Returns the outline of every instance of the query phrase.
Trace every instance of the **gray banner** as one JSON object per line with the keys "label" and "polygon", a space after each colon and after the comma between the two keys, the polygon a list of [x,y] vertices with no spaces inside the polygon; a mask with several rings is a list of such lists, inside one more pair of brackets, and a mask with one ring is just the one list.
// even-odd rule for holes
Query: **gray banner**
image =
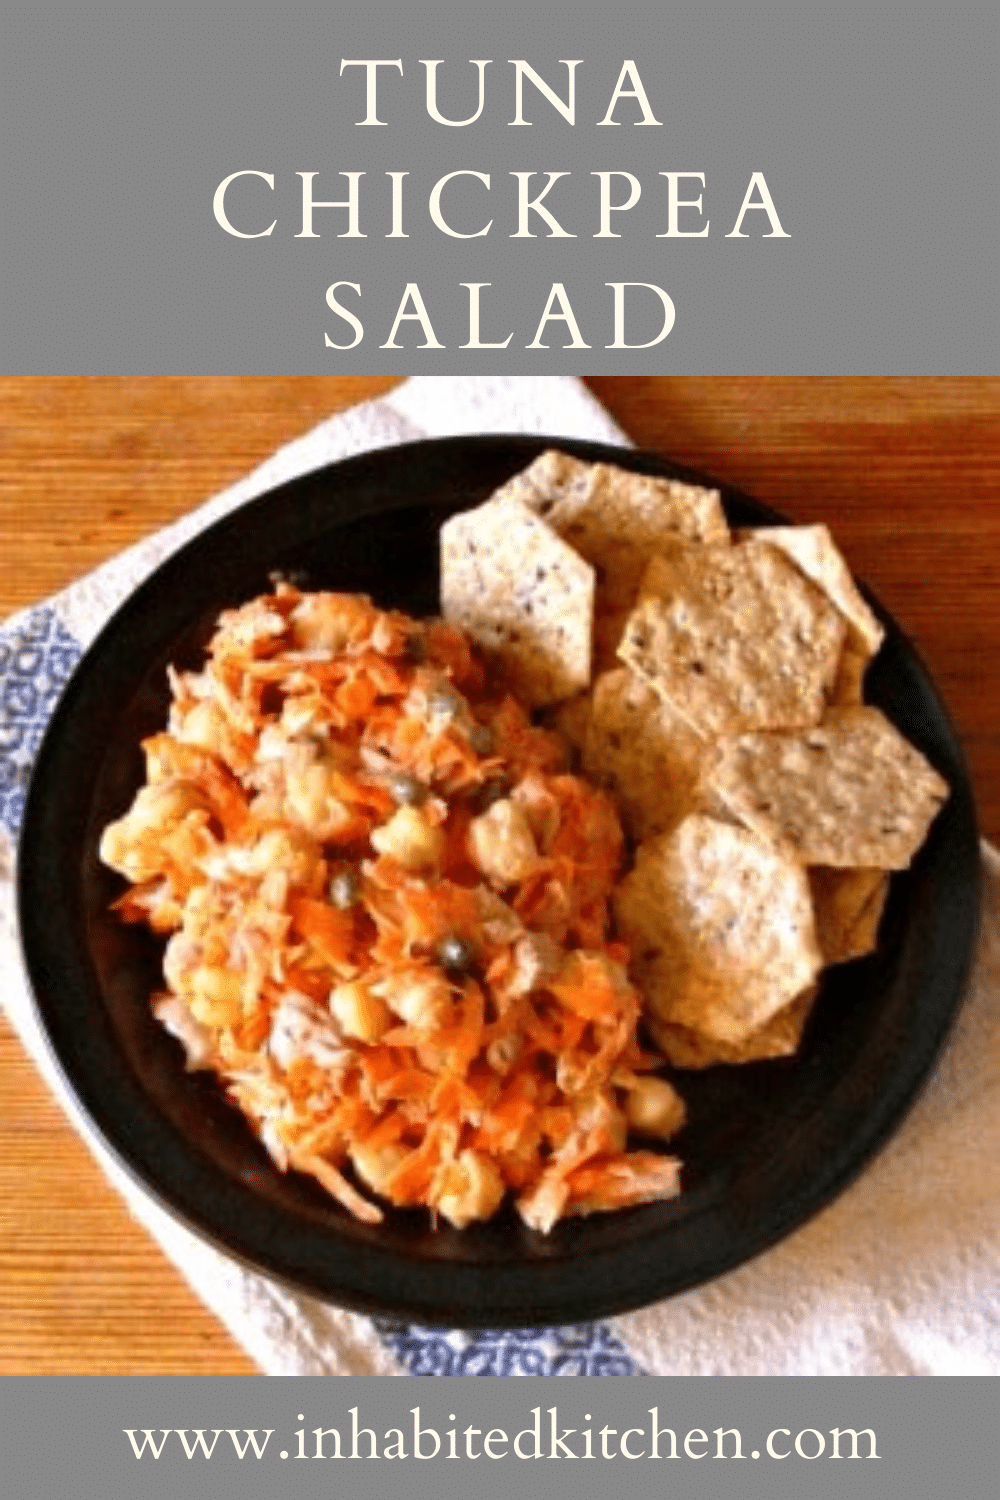
{"label": "gray banner", "polygon": [[452,3],[260,6],[49,4],[8,8],[0,76],[4,170],[3,372],[12,373],[482,373],[987,374],[996,372],[994,76],[998,26],[995,6],[664,5],[656,0],[492,7]]}
{"label": "gray banner", "polygon": [[492,1496],[600,1497],[624,1483],[632,1500],[675,1493],[697,1500],[849,1496],[853,1500],[908,1500],[913,1494],[977,1497],[990,1491],[999,1456],[993,1383],[961,1379],[946,1383],[848,1379],[681,1380],[612,1378],[570,1385],[536,1378],[490,1384],[469,1377],[439,1384],[368,1377],[339,1383],[309,1378],[293,1382],[186,1379],[5,1381],[4,1470],[11,1494],[156,1497],[254,1500],[256,1496],[325,1497],[347,1486],[355,1500],[418,1496]]}

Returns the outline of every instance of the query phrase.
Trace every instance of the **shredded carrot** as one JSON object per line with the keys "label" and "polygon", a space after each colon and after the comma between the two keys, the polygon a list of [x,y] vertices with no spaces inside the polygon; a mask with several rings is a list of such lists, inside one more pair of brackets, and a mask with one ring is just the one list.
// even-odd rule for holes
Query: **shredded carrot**
{"label": "shredded carrot", "polygon": [[324,961],[334,968],[351,961],[354,942],[354,924],[351,914],[336,910],[329,904],[304,897],[294,897],[290,902],[290,913],[296,930],[309,942]]}

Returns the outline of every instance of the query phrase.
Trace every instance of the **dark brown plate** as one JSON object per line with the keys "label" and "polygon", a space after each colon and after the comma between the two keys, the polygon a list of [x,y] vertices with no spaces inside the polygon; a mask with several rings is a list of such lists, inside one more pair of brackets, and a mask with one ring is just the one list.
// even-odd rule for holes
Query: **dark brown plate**
{"label": "dark brown plate", "polygon": [[[962,995],[973,949],[979,902],[979,860],[973,799],[957,739],[934,688],[909,643],[882,609],[888,638],[869,675],[869,695],[947,778],[953,792],[911,870],[894,878],[877,954],[828,973],[800,1054],[793,1059],[683,1076],[691,1121],[676,1145],[685,1162],[683,1195],[674,1202],[559,1224],[548,1238],[530,1232],[510,1213],[464,1232],[430,1227],[424,1213],[390,1213],[381,1227],[357,1224],[305,1177],[280,1174],[209,1077],[185,1072],[180,1048],[149,1016],[148,997],[159,981],[159,948],[146,932],[119,924],[108,909],[121,884],[96,857],[100,831],[127,807],[144,775],[139,742],[166,722],[166,663],[195,665],[219,610],[265,591],[272,570],[302,575],[307,586],[364,592],[417,615],[435,612],[438,590],[437,533],[448,514],[477,503],[548,445],[656,474],[703,480],[655,455],[553,439],[489,436],[418,443],[354,458],[276,489],[211,527],[164,564],[113,617],[82,661],[54,714],[36,764],[24,818],[19,860],[20,914],[25,958],[43,1025],[68,1082],[116,1156],[159,1201],[194,1229],[246,1263],[346,1307],[456,1326],[560,1325],[631,1309],[693,1286],[734,1267],[788,1233],[838,1193],[891,1134],[931,1068]],[[781,519],[748,496],[722,488],[733,524],[764,524]]]}

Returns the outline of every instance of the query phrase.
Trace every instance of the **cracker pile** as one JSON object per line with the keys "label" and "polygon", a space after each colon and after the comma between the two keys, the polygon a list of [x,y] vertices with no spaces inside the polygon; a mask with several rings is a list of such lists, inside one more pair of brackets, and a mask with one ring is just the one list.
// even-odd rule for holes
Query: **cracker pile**
{"label": "cracker pile", "polygon": [[946,783],[879,711],[863,702],[864,673],[883,640],[883,629],[861,595],[827,528],[821,525],[730,531],[718,492],[576,459],[550,450],[475,510],[457,516],[442,528],[442,612],[477,640],[520,694],[574,745],[587,776],[614,794],[632,852],[632,866],[616,888],[617,927],[631,950],[632,976],[644,995],[647,1029],[674,1067],[695,1068],[791,1055],[798,1047],[823,967],[860,957],[874,949],[891,871],[907,868],[949,792]]}

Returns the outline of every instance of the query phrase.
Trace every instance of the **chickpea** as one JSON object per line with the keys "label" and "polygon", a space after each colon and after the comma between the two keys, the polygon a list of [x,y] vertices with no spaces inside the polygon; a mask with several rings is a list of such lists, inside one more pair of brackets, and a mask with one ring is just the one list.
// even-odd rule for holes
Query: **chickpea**
{"label": "chickpea", "polygon": [[344,1034],[368,1044],[376,1044],[391,1026],[393,1019],[386,1003],[359,984],[347,983],[335,987],[329,998],[329,1009]]}
{"label": "chickpea", "polygon": [[242,982],[238,974],[224,968],[204,965],[194,970],[190,980],[189,1010],[197,1021],[208,1027],[231,1027],[237,1023],[242,1013]]}
{"label": "chickpea", "polygon": [[444,836],[440,827],[432,827],[414,807],[400,807],[389,821],[371,833],[371,843],[378,853],[391,856],[410,870],[426,870],[435,868],[440,858],[444,843]]}
{"label": "chickpea", "polygon": [[348,910],[357,903],[360,892],[360,880],[357,872],[352,869],[342,869],[332,876],[329,886],[329,894],[332,905],[339,910]]}
{"label": "chickpea", "polygon": [[653,1077],[643,1077],[636,1080],[629,1090],[625,1103],[625,1113],[630,1127],[640,1134],[667,1140],[680,1130],[685,1122],[686,1114],[684,1103],[672,1085],[664,1079]]}
{"label": "chickpea", "polygon": [[469,826],[467,845],[473,863],[496,887],[512,885],[528,877],[538,866],[538,852],[529,822],[521,809],[509,798],[503,798],[493,803],[489,810],[473,820]]}
{"label": "chickpea", "polygon": [[462,1229],[472,1221],[489,1219],[497,1210],[504,1196],[505,1185],[499,1171],[489,1158],[471,1149],[465,1149],[447,1171],[442,1191],[435,1204],[436,1209],[457,1228]]}
{"label": "chickpea", "polygon": [[353,1167],[362,1182],[374,1192],[381,1194],[393,1174],[410,1153],[409,1148],[399,1142],[376,1147],[367,1146],[362,1143],[353,1147],[350,1154]]}
{"label": "chickpea", "polygon": [[450,988],[444,977],[433,972],[415,970],[411,972],[393,973],[378,981],[374,988],[379,996],[384,999],[391,1011],[408,1025],[427,1031],[433,1031],[442,1024],[451,1013],[453,1006]]}

